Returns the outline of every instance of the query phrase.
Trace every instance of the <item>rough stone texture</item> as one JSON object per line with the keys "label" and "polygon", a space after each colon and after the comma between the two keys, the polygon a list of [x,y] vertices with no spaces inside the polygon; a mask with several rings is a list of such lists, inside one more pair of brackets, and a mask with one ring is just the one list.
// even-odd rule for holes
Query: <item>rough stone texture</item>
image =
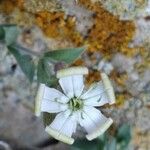
{"label": "rough stone texture", "polygon": [[34,0],[27,1],[29,0],[27,0],[24,4],[25,9],[29,12],[35,13],[41,11],[57,11],[55,10],[60,9],[60,7],[58,3],[56,2],[58,1],[52,0],[49,1],[45,0],[40,1]]}
{"label": "rough stone texture", "polygon": [[125,55],[120,54],[116,54],[116,56],[115,54],[112,60],[112,64],[116,70],[117,72],[121,73],[125,72],[129,73],[133,71],[134,67],[134,63],[135,63],[134,59],[123,56]]}
{"label": "rough stone texture", "polygon": [[1,117],[0,126],[0,134],[1,138],[8,139],[6,138],[10,139],[13,138],[13,140],[17,141],[21,144],[22,143],[26,145],[30,145],[35,144],[41,141],[47,137],[43,129],[42,121],[34,116],[34,97],[36,90],[37,85],[36,84],[30,85],[29,83],[18,66],[17,65],[15,70],[15,68],[16,62],[12,56],[7,56],[5,60],[6,61],[1,62],[0,67],[1,71],[0,76],[0,119]]}
{"label": "rough stone texture", "polygon": [[[133,139],[131,145],[131,149],[145,150],[149,150],[150,134],[150,122],[149,124],[150,117],[149,113],[150,105],[150,52],[150,24],[149,17],[145,18],[138,18],[135,20],[136,28],[136,33],[131,44],[130,42],[128,47],[144,47],[144,49],[138,51],[137,54],[132,57],[128,57],[121,53],[116,53],[108,59],[104,58],[101,53],[94,52],[92,55],[95,60],[89,59],[90,55],[86,53],[82,56],[86,66],[91,70],[96,70],[107,73],[112,80],[115,90],[117,96],[123,96],[119,106],[118,97],[117,98],[117,104],[109,108],[103,108],[102,111],[107,114],[111,115],[114,120],[114,126],[116,127],[123,123],[129,122],[133,128]],[[14,143],[19,146],[28,147],[31,149],[38,149],[33,146],[40,143],[48,139],[48,135],[44,132],[44,128],[41,120],[37,119],[33,114],[34,98],[36,92],[37,86],[36,84],[30,85],[18,66],[15,59],[11,56],[6,56],[7,51],[4,44],[0,44],[0,116],[0,140],[4,141],[14,147]],[[67,42],[59,42],[55,39],[46,38],[39,28],[32,26],[33,22],[32,17],[29,19],[29,14],[27,14],[25,19],[21,24],[29,26],[23,30],[21,35],[18,40],[22,45],[31,49],[37,52],[43,52],[46,46],[47,48],[52,49],[59,47],[65,47],[73,45]],[[73,1],[63,0],[57,0],[58,3],[62,5],[62,9],[65,11],[66,15],[75,16],[77,30],[83,35],[85,35],[93,24],[92,19],[92,12],[78,5]],[[44,148],[39,148],[45,150],[70,149],[67,145],[60,143],[52,146],[48,146]],[[10,15],[20,24],[18,16],[17,17],[18,11],[17,9]],[[35,5],[33,4],[27,11],[33,12],[37,12]],[[46,9],[44,6],[38,5],[38,10],[49,9],[50,5],[46,5]],[[6,23],[6,19],[1,13],[0,18],[0,23]],[[31,4],[26,3],[26,8]],[[122,79],[116,81],[119,77]],[[121,77],[125,76],[126,80]],[[93,0],[94,4],[97,0]],[[37,2],[33,0],[32,3]]]}
{"label": "rough stone texture", "polygon": [[70,150],[70,147],[68,145],[61,143],[53,146],[51,146],[41,149],[44,150],[61,150],[59,149],[64,150]]}
{"label": "rough stone texture", "polygon": [[77,31],[78,31],[85,36],[90,28],[91,28],[93,24],[92,19],[92,15],[94,14],[90,11],[86,9],[85,8],[78,5],[76,5],[75,1],[61,0],[57,0],[62,6],[62,7],[64,10],[67,16],[68,15],[75,16],[77,21],[76,24]]}
{"label": "rough stone texture", "polygon": [[109,11],[115,15],[118,15],[120,18],[121,19],[125,20],[134,19],[137,17],[139,17],[144,16],[149,14],[148,7],[149,9],[148,4],[149,0],[125,0],[127,1],[122,0],[118,1],[119,0],[110,1],[112,0],[98,0],[103,3],[104,7]]}
{"label": "rough stone texture", "polygon": [[141,45],[142,47],[142,44],[147,44],[148,47],[150,43],[149,40],[150,42],[150,29],[149,31],[150,27],[150,22],[147,18],[146,20],[142,18],[138,19],[136,21],[136,28],[137,28],[133,43],[135,47],[136,46]]}

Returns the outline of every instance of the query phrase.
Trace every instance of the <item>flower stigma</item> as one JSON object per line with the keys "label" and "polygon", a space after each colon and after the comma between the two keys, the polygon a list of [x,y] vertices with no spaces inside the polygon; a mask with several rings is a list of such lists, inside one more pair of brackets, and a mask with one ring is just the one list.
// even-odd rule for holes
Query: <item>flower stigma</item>
{"label": "flower stigma", "polygon": [[72,111],[77,111],[82,109],[83,107],[83,100],[80,99],[76,97],[73,97],[73,99],[72,97],[68,103],[69,107]]}

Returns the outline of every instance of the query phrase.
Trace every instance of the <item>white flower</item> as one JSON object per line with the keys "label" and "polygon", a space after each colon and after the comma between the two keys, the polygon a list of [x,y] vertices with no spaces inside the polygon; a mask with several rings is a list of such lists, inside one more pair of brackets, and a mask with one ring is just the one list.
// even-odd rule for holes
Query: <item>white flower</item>
{"label": "white flower", "polygon": [[57,78],[59,78],[59,83],[62,89],[63,93],[53,88],[50,88],[43,84],[41,84],[39,88],[38,93],[36,100],[36,115],[39,117],[41,112],[58,113],[52,123],[44,129],[52,136],[57,139],[66,143],[71,144],[75,141],[72,137],[72,134],[75,133],[78,124],[85,129],[87,133],[86,137],[88,140],[92,140],[105,132],[110,126],[113,122],[111,118],[106,118],[99,110],[93,107],[101,106],[107,103],[112,104],[115,102],[115,98],[112,86],[106,74],[102,73],[101,76],[103,80],[90,86],[90,87],[86,92],[84,86],[83,75],[88,73],[88,69],[84,67],[72,67],[72,68],[60,70],[57,74]]}

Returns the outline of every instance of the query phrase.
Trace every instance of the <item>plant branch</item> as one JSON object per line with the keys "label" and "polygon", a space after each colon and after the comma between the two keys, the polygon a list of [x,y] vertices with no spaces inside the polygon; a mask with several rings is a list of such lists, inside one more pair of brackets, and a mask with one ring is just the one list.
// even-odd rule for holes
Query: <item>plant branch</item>
{"label": "plant branch", "polygon": [[16,43],[11,45],[12,47],[21,51],[29,54],[32,55],[39,57],[43,55],[42,53],[36,52],[24,47],[23,47],[20,45]]}

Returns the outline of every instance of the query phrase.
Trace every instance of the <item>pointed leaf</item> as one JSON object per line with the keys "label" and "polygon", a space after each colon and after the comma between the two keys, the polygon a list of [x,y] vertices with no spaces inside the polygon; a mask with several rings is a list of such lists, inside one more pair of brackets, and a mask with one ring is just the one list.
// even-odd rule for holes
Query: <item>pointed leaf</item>
{"label": "pointed leaf", "polygon": [[33,80],[33,79],[35,71],[35,65],[34,65],[32,57],[29,55],[22,54],[18,51],[20,50],[15,48],[17,47],[9,46],[8,45],[8,49],[11,54],[13,54],[21,68],[24,73],[28,78],[30,81],[31,83]]}
{"label": "pointed leaf", "polygon": [[49,86],[50,86],[54,85],[57,81],[56,77],[55,76],[51,74],[50,69],[51,68],[47,68],[46,60],[44,59],[40,59],[38,63],[37,72],[37,79],[39,83],[43,83]]}
{"label": "pointed leaf", "polygon": [[131,138],[131,130],[130,125],[126,124],[122,125],[118,130],[117,134],[117,138],[119,141],[124,140],[125,140],[129,141]]}
{"label": "pointed leaf", "polygon": [[98,142],[98,150],[104,150],[104,149],[106,146],[108,138],[106,137],[108,136],[107,133],[104,133],[104,134],[100,136],[97,138]]}
{"label": "pointed leaf", "polygon": [[73,143],[72,148],[79,150],[98,150],[98,140],[96,139],[92,141],[89,141],[85,139],[80,139],[76,140],[74,144]]}
{"label": "pointed leaf", "polygon": [[130,125],[126,124],[122,125],[118,130],[117,135],[117,142],[119,143],[120,149],[121,150],[123,150],[127,149],[129,143],[131,139],[131,129]]}
{"label": "pointed leaf", "polygon": [[6,45],[10,45],[15,42],[20,32],[18,27],[14,25],[10,26],[4,26],[3,28],[5,31],[5,39]]}
{"label": "pointed leaf", "polygon": [[62,61],[69,64],[70,63],[72,63],[74,61],[82,54],[85,49],[86,48],[80,47],[82,48],[76,48],[62,49],[50,51],[45,53],[44,56],[45,57],[51,59],[49,60],[58,61]]}
{"label": "pointed leaf", "polygon": [[5,36],[5,32],[3,28],[3,27],[0,26],[0,40],[4,40]]}
{"label": "pointed leaf", "polygon": [[46,112],[43,112],[43,122],[45,127],[49,125],[50,125],[50,124],[54,119],[56,115],[55,114],[51,114]]}
{"label": "pointed leaf", "polygon": [[115,138],[113,136],[111,139],[106,141],[108,143],[105,145],[105,149],[108,150],[116,150],[117,148],[117,142]]}

